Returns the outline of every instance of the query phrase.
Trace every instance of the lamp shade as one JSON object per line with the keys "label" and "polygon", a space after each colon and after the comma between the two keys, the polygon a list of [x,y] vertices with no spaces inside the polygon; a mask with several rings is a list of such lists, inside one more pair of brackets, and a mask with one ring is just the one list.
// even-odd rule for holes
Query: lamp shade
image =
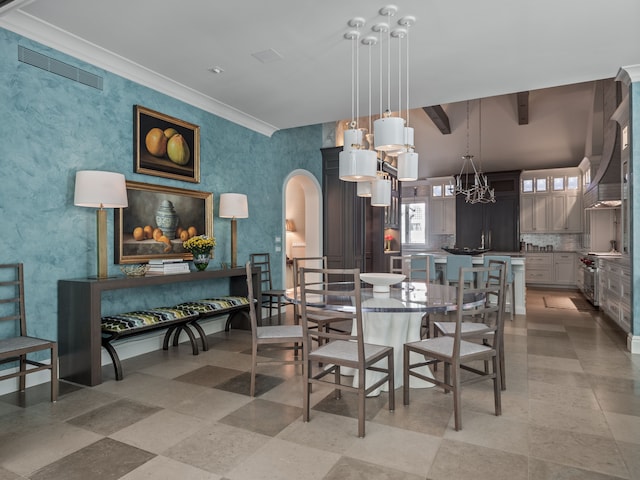
{"label": "lamp shade", "polygon": [[296,230],[296,228],[295,223],[293,219],[286,219],[285,223],[286,227],[286,231],[291,232],[295,232]]}
{"label": "lamp shade", "polygon": [[377,159],[376,152],[371,150],[343,150],[339,155],[339,180],[357,182],[371,181],[376,178],[377,164]]}
{"label": "lamp shade", "polygon": [[357,185],[357,196],[360,197],[371,197],[372,193],[371,188],[371,182],[367,181],[365,182],[359,182],[355,185]]}
{"label": "lamp shade", "polygon": [[399,151],[405,144],[404,119],[399,117],[383,117],[374,121],[374,137],[375,149],[378,151]]}
{"label": "lamp shade", "polygon": [[371,183],[372,187],[371,204],[373,206],[385,207],[390,206],[391,200],[391,181],[386,178],[379,178]]}
{"label": "lamp shade", "polygon": [[397,179],[401,181],[415,181],[418,177],[418,154],[412,151],[407,151],[399,154],[397,164],[398,168],[397,173],[398,171]]}
{"label": "lamp shade", "polygon": [[230,193],[224,193],[220,195],[219,216],[222,218],[248,218],[248,203],[246,194]]}
{"label": "lamp shade", "polygon": [[126,185],[126,181],[123,174],[104,171],[90,171],[76,171],[74,202],[75,206],[102,208],[120,208],[127,207],[128,203]]}

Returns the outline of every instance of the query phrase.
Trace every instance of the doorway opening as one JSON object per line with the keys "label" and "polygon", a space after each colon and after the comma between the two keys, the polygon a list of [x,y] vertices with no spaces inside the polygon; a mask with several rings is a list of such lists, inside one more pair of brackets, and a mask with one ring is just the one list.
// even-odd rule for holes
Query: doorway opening
{"label": "doorway opening", "polygon": [[308,170],[298,169],[293,171],[285,178],[283,192],[283,222],[285,255],[282,256],[284,265],[282,270],[285,274],[285,288],[291,288],[293,284],[292,258],[297,257],[314,257],[323,255],[322,232],[322,191],[321,186],[315,177]]}

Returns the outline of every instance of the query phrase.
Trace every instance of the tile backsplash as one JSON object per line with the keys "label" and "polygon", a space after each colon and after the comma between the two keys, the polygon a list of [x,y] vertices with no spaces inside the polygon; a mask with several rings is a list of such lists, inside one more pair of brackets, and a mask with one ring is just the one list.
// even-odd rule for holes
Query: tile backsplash
{"label": "tile backsplash", "polygon": [[530,244],[535,247],[545,247],[551,245],[553,250],[566,251],[574,251],[582,249],[582,234],[521,234],[521,240],[525,245]]}

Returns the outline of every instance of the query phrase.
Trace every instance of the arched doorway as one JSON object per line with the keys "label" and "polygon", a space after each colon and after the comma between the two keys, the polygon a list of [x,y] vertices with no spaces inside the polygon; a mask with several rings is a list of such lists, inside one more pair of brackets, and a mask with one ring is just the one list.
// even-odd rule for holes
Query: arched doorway
{"label": "arched doorway", "polygon": [[[283,214],[282,218],[285,255],[283,255],[283,269],[286,288],[292,287],[292,270],[291,265],[287,263],[287,258],[317,256],[321,256],[323,252],[322,199],[322,189],[316,177],[307,170],[298,169],[293,171],[285,178],[283,192]],[[287,231],[286,220],[296,229],[292,231]]]}

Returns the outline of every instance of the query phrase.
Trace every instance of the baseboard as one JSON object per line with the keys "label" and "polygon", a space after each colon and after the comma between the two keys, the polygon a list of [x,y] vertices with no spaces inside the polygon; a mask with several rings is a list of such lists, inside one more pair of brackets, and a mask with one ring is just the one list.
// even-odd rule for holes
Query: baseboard
{"label": "baseboard", "polygon": [[[162,349],[162,347],[165,331],[152,332],[147,335],[137,337],[133,337],[119,341],[114,345],[121,360],[133,357],[154,351]],[[199,322],[203,329],[207,335],[218,333],[224,330],[227,318],[226,316],[213,318],[209,320]],[[26,384],[27,388],[50,381],[50,373],[47,369],[26,376]],[[18,391],[19,387],[19,378],[12,378],[0,382],[0,395],[3,395]],[[106,351],[102,348],[101,357],[101,365],[112,365],[111,359]],[[18,371],[18,367],[7,369],[7,373]],[[188,337],[184,333],[181,337],[181,341],[188,341]],[[46,360],[42,363],[48,363]]]}
{"label": "baseboard", "polygon": [[640,354],[640,336],[629,333],[627,337],[627,347],[629,351],[633,354]]}
{"label": "baseboard", "polygon": [[[162,349],[163,342],[165,334],[165,330],[161,330],[144,335],[132,337],[115,342],[114,345],[121,361],[133,357],[154,351]],[[213,318],[209,320],[201,320],[199,323],[207,335],[218,333],[224,330],[227,316]],[[101,349],[101,366],[112,365],[111,359],[105,349]],[[189,341],[187,336],[184,332],[180,338],[181,342]]]}
{"label": "baseboard", "polygon": [[[50,370],[40,370],[42,371],[35,372],[26,376],[26,388],[43,383],[46,383],[50,381]],[[0,395],[3,395],[15,392],[19,390],[19,378],[17,377],[0,381]],[[13,373],[18,371],[18,367],[15,367],[0,371],[4,374]],[[50,360],[42,360],[42,363],[49,364]]]}

